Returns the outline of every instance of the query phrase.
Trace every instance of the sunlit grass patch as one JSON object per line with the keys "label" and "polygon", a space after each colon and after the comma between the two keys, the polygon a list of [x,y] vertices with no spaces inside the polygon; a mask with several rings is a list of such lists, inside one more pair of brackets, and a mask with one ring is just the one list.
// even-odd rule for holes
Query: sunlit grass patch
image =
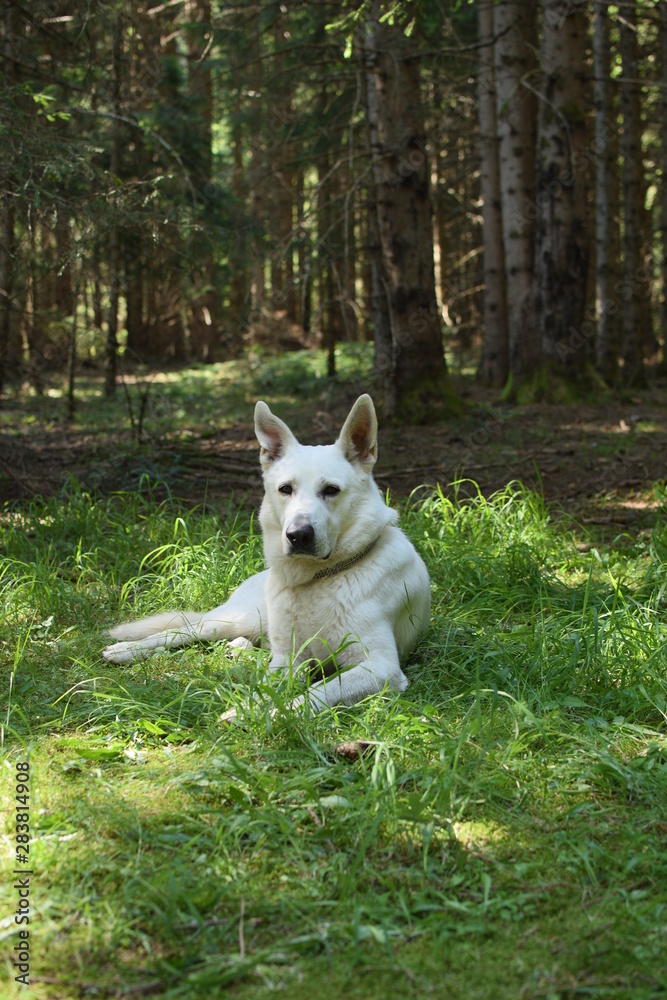
{"label": "sunlit grass patch", "polygon": [[[290,708],[291,683],[266,675],[267,652],[251,650],[232,662],[221,644],[178,651],[129,667],[108,667],[100,660],[104,625],[173,606],[211,608],[262,564],[261,541],[250,514],[201,512],[132,492],[94,500],[71,480],[60,496],[5,512],[0,563],[3,753],[8,764],[30,756],[32,846],[36,875],[31,939],[35,996],[112,995],[130,986],[164,996],[211,997],[233,982],[237,996],[262,996],[281,985],[297,998],[312,993],[326,976],[328,996],[380,997],[403,989],[440,996],[563,996],[576,987],[582,995],[657,998],[665,988],[667,712],[667,509],[659,492],[651,534],[622,550],[593,544],[581,552],[582,527],[553,520],[542,499],[515,484],[492,498],[434,495],[403,510],[403,524],[428,563],[433,583],[433,626],[406,668],[409,690],[315,716]],[[12,786],[2,786],[6,913],[12,907]],[[354,761],[336,754],[336,746],[362,740],[366,750]],[[20,996],[4,951],[8,996]],[[226,726],[220,716],[236,707],[241,721]],[[12,920],[0,926],[5,946],[13,940]]]}
{"label": "sunlit grass patch", "polygon": [[[75,425],[85,427],[87,433],[101,433],[111,429],[136,432],[140,420],[143,433],[154,437],[206,436],[224,430],[238,421],[249,422],[257,398],[265,392],[275,404],[286,407],[333,393],[337,385],[349,383],[367,387],[373,371],[373,344],[344,343],[336,346],[337,377],[333,379],[327,376],[327,352],[321,348],[276,354],[254,346],[239,358],[212,364],[195,364],[172,370],[156,371],[144,366],[136,366],[121,375],[114,399],[105,399],[101,375],[86,373],[78,377],[76,386],[77,406]],[[35,424],[50,425],[64,422],[67,418],[66,387],[62,376],[53,376],[57,380],[41,398],[26,389],[15,390],[11,406],[0,412],[0,429],[11,435],[20,435]]]}

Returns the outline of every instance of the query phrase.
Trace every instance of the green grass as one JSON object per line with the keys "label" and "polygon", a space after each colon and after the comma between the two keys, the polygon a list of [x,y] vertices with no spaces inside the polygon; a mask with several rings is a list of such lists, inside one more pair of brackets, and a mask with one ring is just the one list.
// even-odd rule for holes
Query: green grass
{"label": "green grass", "polygon": [[[581,551],[582,530],[551,518],[541,499],[516,485],[489,499],[457,500],[435,495],[404,511],[403,524],[430,566],[434,603],[432,628],[407,667],[410,689],[314,717],[291,711],[287,682],[267,677],[265,652],[229,660],[223,646],[183,650],[126,668],[102,665],[103,625],[171,606],[212,607],[261,563],[261,539],[249,514],[231,512],[220,517],[132,493],[93,501],[71,480],[60,496],[5,511],[0,566],[2,622],[3,882],[3,996],[59,999],[82,996],[267,997],[283,986],[292,998],[418,996],[469,998],[663,997],[667,988],[667,622],[667,504],[662,493],[653,531],[621,546]],[[13,764],[31,761],[31,989],[14,984],[9,958],[15,935]],[[348,740],[367,740],[371,751],[355,763],[332,751]],[[223,726],[219,715],[235,705],[241,723]]]}
{"label": "green grass", "polygon": [[[107,433],[111,428],[116,438],[120,428],[129,431],[139,423],[143,400],[142,434],[149,437],[171,438],[213,435],[237,421],[249,420],[256,400],[266,394],[283,415],[302,410],[304,398],[326,398],[341,384],[359,383],[361,391],[367,391],[373,368],[373,344],[347,343],[336,347],[336,379],[327,377],[327,352],[320,348],[275,355],[253,346],[238,359],[212,364],[197,364],[172,370],[155,371],[145,366],[136,366],[120,377],[113,400],[105,399],[101,374],[79,374],[76,386],[77,406],[75,424],[94,434]],[[44,395],[40,397],[22,387],[9,391],[10,406],[0,410],[0,431],[10,435],[22,435],[38,427],[64,423],[67,414],[66,385],[62,374],[54,373]]]}

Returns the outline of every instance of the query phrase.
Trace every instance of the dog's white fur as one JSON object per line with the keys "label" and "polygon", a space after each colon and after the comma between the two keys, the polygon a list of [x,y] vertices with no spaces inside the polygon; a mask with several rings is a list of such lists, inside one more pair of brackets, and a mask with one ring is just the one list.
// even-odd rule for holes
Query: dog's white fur
{"label": "dog's white fur", "polygon": [[172,612],[116,627],[109,634],[118,641],[104,650],[103,657],[111,663],[126,663],[193,642],[229,639],[241,647],[268,637],[272,654],[270,670],[285,670],[311,660],[327,661],[336,674],[309,687],[310,705],[316,710],[341,703],[351,705],[387,686],[402,692],[409,684],[400,666],[427,628],[430,614],[430,583],[426,567],[408,539],[396,525],[397,513],[385,505],[371,474],[377,455],[377,421],[371,397],[363,394],[354,405],[335,444],[328,446],[302,446],[283,422],[260,400],[255,409],[255,431],[260,444],[265,494],[260,513],[267,569],[244,582],[223,605],[207,613]]}

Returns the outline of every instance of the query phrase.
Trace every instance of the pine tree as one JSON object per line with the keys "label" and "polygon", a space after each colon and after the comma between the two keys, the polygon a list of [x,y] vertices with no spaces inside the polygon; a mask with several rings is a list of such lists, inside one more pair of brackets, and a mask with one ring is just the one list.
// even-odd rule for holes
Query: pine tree
{"label": "pine tree", "polygon": [[376,365],[382,389],[385,414],[419,422],[459,408],[450,384],[443,352],[442,331],[435,290],[431,220],[430,177],[421,105],[418,52],[413,39],[407,37],[400,22],[381,21],[380,4],[372,4],[364,39],[367,112],[374,182],[370,210],[375,216],[378,252],[378,283],[386,294],[388,328],[375,330]]}
{"label": "pine tree", "polygon": [[582,330],[584,322],[589,255],[586,204],[588,170],[586,120],[586,65],[587,21],[584,4],[565,0],[543,0],[541,55],[542,82],[540,88],[537,151],[537,210],[535,264],[535,304],[540,345],[540,362],[572,382],[580,375],[586,360]]}

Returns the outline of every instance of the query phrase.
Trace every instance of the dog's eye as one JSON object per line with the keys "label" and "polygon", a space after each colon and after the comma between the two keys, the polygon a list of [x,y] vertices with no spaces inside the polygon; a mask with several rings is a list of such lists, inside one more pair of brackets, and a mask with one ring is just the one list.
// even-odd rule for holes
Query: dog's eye
{"label": "dog's eye", "polygon": [[279,491],[282,495],[286,496],[290,496],[293,492],[293,487],[289,484],[284,484],[279,487]]}
{"label": "dog's eye", "polygon": [[326,497],[334,497],[340,493],[340,489],[337,485],[329,484],[322,489],[322,495]]}

